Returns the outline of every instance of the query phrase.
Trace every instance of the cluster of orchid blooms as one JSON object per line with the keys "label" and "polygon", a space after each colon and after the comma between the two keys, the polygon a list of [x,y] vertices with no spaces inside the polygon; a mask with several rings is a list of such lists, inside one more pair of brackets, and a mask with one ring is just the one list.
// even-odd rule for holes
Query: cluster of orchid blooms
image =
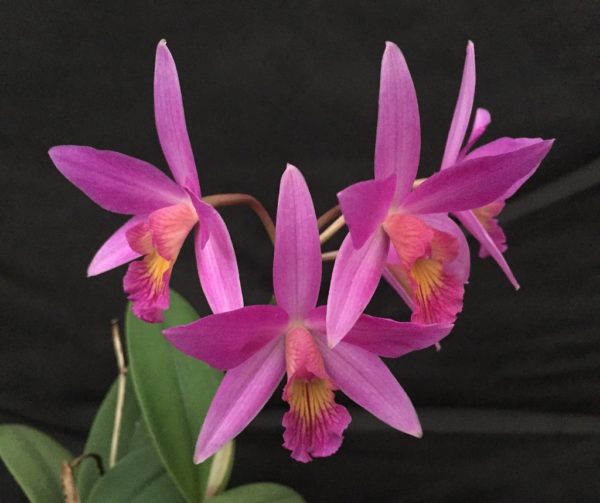
{"label": "cluster of orchid blooms", "polygon": [[[184,240],[193,229],[199,279],[213,313],[189,325],[165,329],[165,336],[179,350],[227,372],[213,400],[198,439],[194,461],[203,462],[244,429],[266,403],[287,373],[283,396],[290,408],[283,418],[284,444],[294,459],[305,462],[337,452],[351,418],[346,408],[334,401],[337,389],[382,421],[417,438],[423,434],[411,400],[379,357],[393,358],[436,344],[450,332],[461,308],[471,260],[465,235],[448,214],[454,215],[481,244],[480,256],[492,256],[515,287],[519,287],[502,254],[506,249],[505,236],[496,219],[506,200],[533,174],[552,146],[552,139],[502,138],[472,149],[491,121],[488,111],[477,109],[468,140],[464,142],[471,115],[475,88],[475,60],[473,44],[469,41],[459,94],[439,172],[425,180],[415,180],[420,157],[420,122],[415,90],[405,59],[396,45],[387,42],[382,63],[373,179],[352,185],[338,194],[341,216],[321,235],[309,189],[298,168],[288,165],[281,180],[274,237],[273,285],[275,304],[244,307],[235,253],[226,225],[216,209],[220,196],[202,197],[196,168],[185,121],[177,68],[164,40],[157,47],[154,83],[155,118],[160,143],[174,181],[152,165],[122,154],[83,146],[56,146],[49,153],[61,173],[104,209],[133,216],[107,240],[92,260],[88,273],[91,277],[130,262],[123,285],[138,318],[158,323],[169,304],[169,279]],[[362,314],[383,275],[412,310],[411,322],[401,322]],[[322,274],[321,239],[345,225],[350,229],[335,259],[327,306],[317,306]]]}

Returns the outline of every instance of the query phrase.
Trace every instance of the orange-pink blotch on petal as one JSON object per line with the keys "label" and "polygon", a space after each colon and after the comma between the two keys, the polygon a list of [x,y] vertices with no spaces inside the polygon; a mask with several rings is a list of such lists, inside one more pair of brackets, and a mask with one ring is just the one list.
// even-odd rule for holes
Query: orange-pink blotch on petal
{"label": "orange-pink blotch on petal", "polygon": [[410,215],[395,214],[387,218],[383,225],[383,228],[390,238],[400,260],[402,267],[409,270],[417,259],[421,258],[429,252],[431,242],[435,232],[417,217]]}
{"label": "orange-pink blotch on petal", "polygon": [[148,217],[148,222],[152,235],[153,244],[160,255],[168,259],[173,260],[177,257],[185,239],[198,220],[197,214],[191,205],[185,204],[180,204],[161,209],[154,212]]}
{"label": "orange-pink blotch on petal", "polygon": [[150,214],[147,220],[130,229],[127,233],[127,240],[133,250],[143,255],[142,259],[130,263],[124,279],[124,289],[133,304],[132,308],[135,315],[148,322],[162,322],[162,312],[169,307],[169,282],[173,266],[185,239],[198,220],[195,212],[188,204],[179,204],[160,209]]}
{"label": "orange-pink blotch on petal", "polygon": [[388,235],[401,261],[398,265],[389,264],[388,268],[414,301],[414,305],[411,321],[421,323],[451,322],[455,320],[457,313],[461,311],[464,292],[463,281],[446,271],[446,264],[453,262],[458,256],[458,243],[455,237],[450,234],[430,227],[416,216],[397,214],[389,217],[384,224],[384,229]]}
{"label": "orange-pink blotch on petal", "polygon": [[343,432],[351,421],[348,411],[342,406],[335,403],[334,396],[335,386],[326,372],[321,354],[311,334],[303,327],[294,327],[286,335],[285,351],[288,380],[283,393],[283,399],[289,403],[291,409],[283,416],[284,436],[284,447],[292,451],[291,457],[302,462],[310,462],[312,458],[329,456],[338,450],[343,440]]}

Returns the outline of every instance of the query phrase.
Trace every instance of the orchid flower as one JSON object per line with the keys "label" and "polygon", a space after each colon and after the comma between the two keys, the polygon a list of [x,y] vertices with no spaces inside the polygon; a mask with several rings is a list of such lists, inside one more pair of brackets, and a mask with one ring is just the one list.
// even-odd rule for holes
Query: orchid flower
{"label": "orchid flower", "polygon": [[422,434],[416,412],[408,397],[379,356],[396,357],[434,344],[450,332],[452,324],[423,325],[361,315],[344,342],[332,349],[327,348],[325,333],[325,306],[316,307],[321,281],[322,265],[316,215],[306,182],[297,168],[289,165],[281,180],[276,224],[273,272],[276,305],[257,305],[205,317],[191,324],[165,330],[165,335],[175,347],[189,355],[227,372],[211,404],[199,436],[194,459],[198,464],[217,452],[223,445],[242,431],[264,406],[287,372],[287,380],[282,397],[290,406],[283,417],[284,445],[295,459],[303,462],[335,453],[341,445],[343,434],[351,419],[345,407],[335,402],[334,391],[340,389],[355,402],[392,427],[417,437]]}
{"label": "orchid flower", "polygon": [[95,276],[131,261],[124,279],[124,289],[133,304],[133,312],[141,319],[151,322],[161,322],[163,311],[169,307],[169,282],[172,270],[184,241],[191,230],[195,228],[195,246],[198,272],[203,290],[213,313],[242,307],[243,303],[235,254],[228,231],[221,217],[213,207],[202,201],[199,181],[185,121],[181,92],[176,67],[172,56],[163,39],[157,46],[154,81],[154,100],[156,127],[162,149],[175,181],[147,162],[118,153],[84,146],[57,146],[50,149],[49,154],[59,171],[85,194],[106,210],[133,216],[108,239],[95,255],[88,269],[88,276]]}
{"label": "orchid flower", "polygon": [[336,258],[328,301],[327,334],[329,345],[334,346],[349,332],[369,302],[383,274],[412,309],[412,320],[416,322],[452,322],[462,308],[463,288],[469,273],[469,251],[463,234],[447,213],[483,207],[503,197],[538,165],[551,146],[552,141],[541,141],[511,151],[464,159],[432,176],[413,189],[420,156],[420,121],[415,90],[405,59],[397,46],[388,41],[382,61],[375,157],[375,179],[352,185],[338,194],[341,209],[349,230]]}
{"label": "orchid flower", "polygon": [[[540,138],[515,138],[503,137],[471,151],[472,147],[484,133],[491,122],[491,114],[483,108],[477,109],[469,137],[464,147],[463,144],[473,105],[476,79],[474,44],[468,42],[462,80],[456,105],[442,160],[441,169],[446,169],[461,161],[512,152],[545,142]],[[514,194],[526,180],[534,174],[540,163],[531,165],[530,170],[517,180],[497,199],[484,206],[453,213],[481,244],[479,254],[481,258],[491,255],[517,290],[519,285],[503,255],[507,248],[505,235],[496,218],[503,208],[506,200]]]}

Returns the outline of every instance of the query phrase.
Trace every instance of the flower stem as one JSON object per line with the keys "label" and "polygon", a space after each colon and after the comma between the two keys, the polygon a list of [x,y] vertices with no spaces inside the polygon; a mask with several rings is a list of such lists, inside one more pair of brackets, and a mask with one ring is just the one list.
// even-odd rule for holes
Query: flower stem
{"label": "flower stem", "polygon": [[98,469],[100,475],[103,476],[105,472],[103,463],[102,459],[100,455],[96,453],[86,453],[79,456],[72,461],[70,465],[73,469],[78,468],[80,464],[84,461],[88,459],[94,460]]}
{"label": "flower stem", "polygon": [[105,474],[102,459],[97,453],[87,453],[79,456],[70,462],[66,461],[67,460],[62,461],[61,468],[60,478],[63,491],[64,503],[80,503],[80,498],[76,482],[75,473],[82,461],[89,459],[93,459],[95,462],[101,477]]}
{"label": "flower stem", "polygon": [[335,250],[335,251],[326,252],[322,253],[321,258],[322,256],[322,261],[334,261],[336,258],[338,254],[339,250]]}
{"label": "flower stem", "polygon": [[237,193],[233,193],[229,194],[217,194],[204,197],[203,200],[214,207],[225,206],[243,205],[247,206],[255,212],[261,221],[272,242],[274,243],[275,237],[275,226],[273,221],[269,214],[262,204],[255,198],[247,194]]}
{"label": "flower stem", "polygon": [[331,224],[320,234],[320,243],[323,244],[336,234],[345,224],[345,220],[343,216],[340,216]]}
{"label": "flower stem", "polygon": [[[270,215],[261,203],[254,197],[250,195],[241,193],[228,193],[226,194],[216,194],[203,197],[204,202],[216,208],[220,206],[228,206],[243,205],[247,206],[254,211],[261,221],[272,243],[275,241],[275,225]],[[333,221],[320,235],[320,243],[323,244],[336,234],[345,224],[344,215],[340,215],[341,211],[338,204],[328,210],[317,219],[318,229],[321,229],[333,220]],[[322,255],[326,261],[335,259],[334,252],[327,252]],[[413,185],[414,189],[427,179],[416,179]]]}
{"label": "flower stem", "polygon": [[336,205],[328,210],[322,215],[318,218],[317,223],[319,229],[321,229],[327,224],[340,215],[341,211],[339,205]]}
{"label": "flower stem", "polygon": [[120,435],[125,394],[126,376],[127,371],[120,337],[118,324],[117,320],[111,320],[112,330],[112,339],[118,367],[119,371],[118,379],[117,398],[115,408],[115,413],[109,460],[109,469],[115,465],[118,453],[118,444]]}
{"label": "flower stem", "polygon": [[64,499],[64,503],[80,503],[80,499],[75,480],[75,477],[72,464],[67,461],[63,460],[61,464],[61,469],[60,476]]}

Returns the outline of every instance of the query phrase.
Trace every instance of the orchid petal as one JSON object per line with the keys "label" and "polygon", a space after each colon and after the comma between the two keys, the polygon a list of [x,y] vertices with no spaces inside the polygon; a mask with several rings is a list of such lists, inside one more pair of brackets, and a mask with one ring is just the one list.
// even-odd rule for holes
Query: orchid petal
{"label": "orchid petal", "polygon": [[[335,383],[348,397],[379,419],[394,428],[416,437],[422,437],[422,430],[415,410],[409,398],[396,379],[379,357],[363,349],[353,345],[342,342],[331,351],[323,347],[322,352],[327,372]],[[323,346],[325,345],[317,338],[316,339]]]}
{"label": "orchid petal", "polygon": [[486,131],[491,122],[491,115],[488,110],[481,108],[477,108],[471,132],[466,144],[461,151],[458,160],[462,160],[472,147]]}
{"label": "orchid petal", "polygon": [[196,197],[190,192],[190,197],[199,217],[199,226],[196,230],[194,238],[198,273],[203,291],[214,314],[229,311],[243,307],[243,299],[236,256],[228,230],[222,218],[214,208]]}
{"label": "orchid petal", "polygon": [[396,358],[411,352],[432,346],[448,335],[453,328],[453,324],[447,323],[425,324],[406,322],[400,322],[390,319],[362,315],[344,339],[345,343],[355,345],[369,352],[383,357]]}
{"label": "orchid petal", "polygon": [[395,44],[387,42],[381,65],[378,118],[375,154],[375,178],[380,179],[396,174],[396,199],[400,198],[410,191],[417,172],[420,154],[420,123],[417,99],[413,82],[403,54]]}
{"label": "orchid petal", "polygon": [[[514,138],[504,137],[493,141],[474,150],[467,155],[465,159],[474,159],[482,157],[502,154],[516,151],[520,149],[534,145],[538,145],[545,141],[540,138]],[[543,159],[542,156],[537,164],[522,177],[510,186],[499,199],[505,200],[512,196],[535,172]]]}
{"label": "orchid petal", "polygon": [[483,157],[494,156],[516,151],[523,148],[539,144],[544,142],[544,140],[540,138],[520,138],[502,137],[490,142],[475,149],[468,153],[465,157],[465,159],[474,159]]}
{"label": "orchid petal", "polygon": [[461,211],[480,207],[492,202],[503,196],[515,184],[535,170],[552,146],[553,140],[546,140],[536,144],[514,151],[494,156],[466,159],[455,165],[431,176],[406,197],[402,203],[403,210],[417,214]]}
{"label": "orchid petal", "polygon": [[396,183],[393,175],[385,179],[377,179],[357,183],[338,193],[338,200],[352,239],[353,244],[356,249],[360,248],[373,234],[383,222],[387,214],[392,201]]}
{"label": "orchid petal", "polygon": [[200,197],[200,187],[192,150],[186,126],[182,97],[176,66],[165,40],[161,40],[157,46],[155,66],[154,87],[155,120],[160,143],[167,162],[175,179],[181,187],[190,189],[196,196]]}
{"label": "orchid petal", "polygon": [[201,360],[220,370],[228,370],[238,366],[275,338],[284,334],[289,318],[286,312],[278,306],[266,305],[256,305],[218,314],[207,316],[187,325],[167,329],[163,332],[166,338],[178,349],[188,355]]}
{"label": "orchid petal", "polygon": [[441,166],[442,170],[456,163],[464,140],[471,114],[474,99],[476,78],[474,45],[470,40],[467,45],[465,62],[463,72],[462,80],[456,105],[447,140]]}
{"label": "orchid petal", "polygon": [[62,174],[90,198],[104,209],[118,213],[135,215],[148,213],[168,205],[178,204],[187,200],[185,191],[179,187],[167,176],[149,163],[113,151],[99,150],[85,146],[62,145],[53,147],[48,151],[51,159]]}
{"label": "orchid petal", "polygon": [[345,237],[334,265],[328,301],[327,320],[327,336],[329,345],[334,346],[347,334],[372,298],[380,279],[388,251],[389,239],[383,230],[379,230],[358,250],[354,248],[350,236]]}
{"label": "orchid petal", "polygon": [[[454,325],[449,323],[431,324],[420,324],[408,322],[398,322],[392,319],[369,316],[362,314],[344,339],[344,344],[352,344],[372,353],[385,357],[396,358],[413,351],[422,349],[432,346],[450,333]],[[306,321],[307,327],[324,336],[326,332],[325,320],[326,316],[326,306],[320,306],[311,312]]]}
{"label": "orchid petal", "polygon": [[130,246],[127,239],[127,231],[146,219],[148,215],[138,215],[130,219],[115,232],[111,236],[101,247],[94,256],[88,268],[87,273],[88,277],[95,276],[120,266],[141,256],[141,254],[133,250]]}
{"label": "orchid petal", "polygon": [[194,459],[195,463],[200,463],[209,458],[231,439],[237,435],[249,424],[265,405],[281,380],[285,372],[284,339],[280,337],[264,347],[239,366],[227,372],[216,393],[210,406],[198,439]]}
{"label": "orchid petal", "polygon": [[516,290],[518,290],[520,286],[506,260],[494,241],[477,218],[472,211],[465,211],[461,212],[457,212],[456,216],[470,233],[475,237],[494,259],[498,264]]}
{"label": "orchid petal", "polygon": [[320,287],[322,270],[321,249],[315,211],[309,190],[301,173],[296,167],[288,164],[281,181],[277,213],[273,270],[274,293],[278,304],[292,316],[302,317],[316,305]]}

